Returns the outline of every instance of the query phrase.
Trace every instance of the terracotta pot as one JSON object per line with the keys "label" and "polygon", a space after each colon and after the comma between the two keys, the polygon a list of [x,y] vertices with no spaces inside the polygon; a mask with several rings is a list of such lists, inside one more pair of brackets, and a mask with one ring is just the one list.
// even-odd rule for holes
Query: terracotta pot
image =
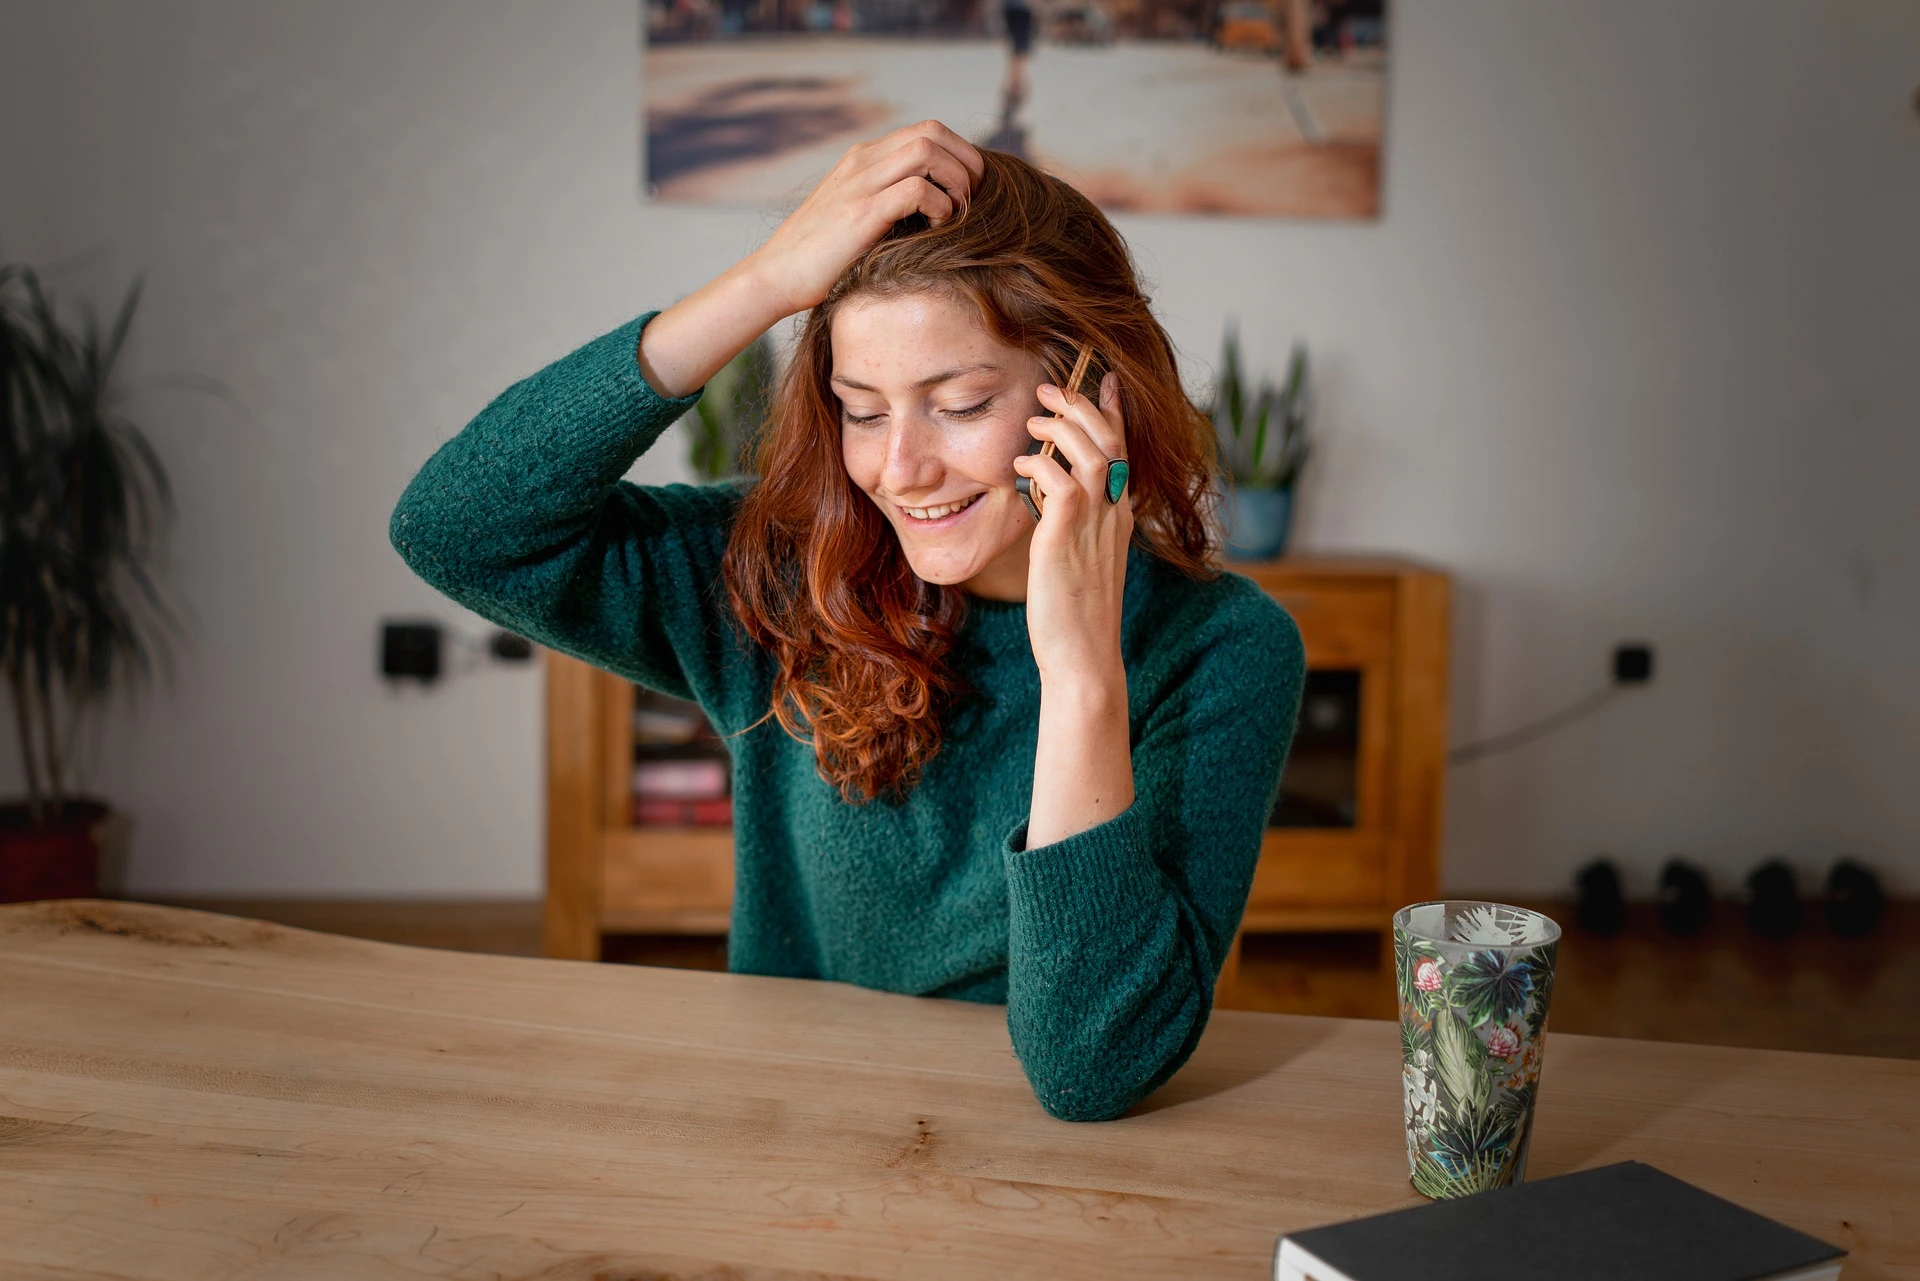
{"label": "terracotta pot", "polygon": [[65,802],[59,819],[39,828],[31,824],[27,804],[17,802],[0,804],[0,903],[50,898],[91,897],[98,896],[101,844],[110,807],[96,800],[76,799]]}

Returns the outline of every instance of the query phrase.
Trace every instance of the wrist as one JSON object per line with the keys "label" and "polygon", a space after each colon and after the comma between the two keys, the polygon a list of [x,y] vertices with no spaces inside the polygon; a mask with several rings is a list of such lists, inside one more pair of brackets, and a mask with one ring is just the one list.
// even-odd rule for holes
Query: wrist
{"label": "wrist", "polygon": [[1128,705],[1128,690],[1124,667],[1116,657],[1111,663],[1074,665],[1051,676],[1043,671],[1041,675],[1041,700],[1043,712],[1050,708],[1088,718],[1102,718],[1115,715],[1125,718]]}
{"label": "wrist", "polygon": [[635,354],[643,375],[658,394],[672,399],[694,393],[752,341],[790,313],[779,311],[758,275],[743,260],[689,296],[662,311],[645,326]]}
{"label": "wrist", "polygon": [[1042,686],[1027,848],[1050,845],[1113,819],[1134,803],[1128,698],[1123,669],[1115,672],[1087,670],[1074,679],[1058,679]]}
{"label": "wrist", "polygon": [[767,313],[765,328],[814,305],[801,296],[792,271],[783,268],[777,258],[768,257],[768,247],[762,246],[740,261],[733,270],[742,293],[756,306]]}

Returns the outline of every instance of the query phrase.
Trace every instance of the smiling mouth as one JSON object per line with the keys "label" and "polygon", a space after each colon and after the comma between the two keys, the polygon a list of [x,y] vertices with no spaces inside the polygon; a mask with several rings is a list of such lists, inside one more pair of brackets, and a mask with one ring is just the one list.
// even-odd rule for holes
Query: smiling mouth
{"label": "smiling mouth", "polygon": [[970,507],[985,495],[978,493],[968,498],[949,503],[926,507],[910,507],[897,504],[900,510],[913,520],[921,522],[934,522],[959,513]]}

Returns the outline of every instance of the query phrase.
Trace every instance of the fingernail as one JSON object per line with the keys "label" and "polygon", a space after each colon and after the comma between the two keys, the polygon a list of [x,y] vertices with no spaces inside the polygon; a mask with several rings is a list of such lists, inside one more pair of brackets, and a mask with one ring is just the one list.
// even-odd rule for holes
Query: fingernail
{"label": "fingernail", "polygon": [[1052,383],[1042,383],[1038,389],[1039,393],[1043,395],[1059,395],[1059,388]]}

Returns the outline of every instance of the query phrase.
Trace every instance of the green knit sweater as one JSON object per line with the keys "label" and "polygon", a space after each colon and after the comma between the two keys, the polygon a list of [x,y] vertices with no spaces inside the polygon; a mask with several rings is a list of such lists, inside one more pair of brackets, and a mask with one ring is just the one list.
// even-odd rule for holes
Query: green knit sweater
{"label": "green knit sweater", "polygon": [[1045,848],[1025,847],[1037,736],[1039,684],[1021,604],[970,601],[955,668],[975,692],[949,719],[940,751],[905,798],[850,805],[816,774],[814,753],[767,718],[775,669],[770,655],[745,638],[728,608],[719,567],[741,491],[735,485],[642,487],[621,480],[637,457],[698,398],[666,399],[650,388],[636,361],[644,315],[509,388],[423,466],[392,515],[390,538],[410,567],[452,599],[509,630],[665,693],[697,700],[732,747],[737,874],[729,954],[733,971],[843,981],[900,993],[1006,1003],[1011,1040],[1041,1105],[1062,1119],[1111,1119],[1157,1088],[1188,1058],[1206,1025],[1214,982],[1240,919],[1295,720],[1304,672],[1303,647],[1289,615],[1249,580],[1229,574],[1197,583],[1135,548],[1129,557],[1122,624],[1136,802],[1117,818]]}

